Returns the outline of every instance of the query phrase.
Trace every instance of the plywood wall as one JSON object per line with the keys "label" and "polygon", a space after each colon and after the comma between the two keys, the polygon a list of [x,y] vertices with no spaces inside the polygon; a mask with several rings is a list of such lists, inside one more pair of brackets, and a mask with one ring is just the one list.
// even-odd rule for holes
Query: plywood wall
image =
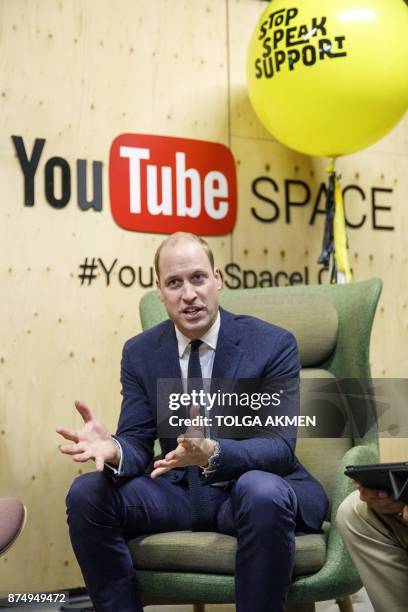
{"label": "plywood wall", "polygon": [[[76,587],[83,583],[69,544],[65,521],[64,494],[79,468],[57,453],[56,425],[76,426],[80,423],[73,410],[73,399],[85,399],[111,429],[115,428],[119,406],[119,362],[123,341],[139,331],[138,302],[144,291],[136,281],[130,288],[121,284],[118,271],[125,266],[142,269],[145,284],[149,278],[152,258],[161,237],[124,231],[113,222],[109,205],[108,158],[111,141],[121,133],[145,133],[193,138],[221,142],[231,147],[237,161],[239,196],[238,222],[232,236],[209,239],[221,267],[234,260],[244,269],[308,273],[309,283],[316,282],[323,227],[323,216],[309,226],[313,203],[328,161],[301,156],[280,145],[262,128],[250,107],[245,86],[245,58],[250,35],[265,5],[259,0],[131,0],[90,2],[86,0],[0,0],[0,91],[1,247],[0,280],[2,323],[0,334],[0,495],[17,494],[29,508],[29,522],[16,547],[1,559],[1,591]],[[408,307],[407,264],[408,121],[404,120],[386,139],[367,150],[339,161],[343,184],[357,184],[367,196],[365,202],[355,193],[346,200],[351,219],[367,214],[365,227],[349,232],[351,259],[356,280],[380,275],[385,285],[374,330],[372,356],[373,375],[403,377],[407,374]],[[103,210],[80,211],[76,199],[76,159],[103,161]],[[45,201],[44,170],[47,160],[57,155],[69,162],[73,186],[70,202],[60,211]],[[36,138],[46,139],[35,178],[35,206],[24,206],[24,183],[11,135],[22,136],[29,155]],[[271,195],[282,211],[275,223],[260,223],[250,212],[254,206],[262,217],[271,213],[266,204],[254,196],[250,185],[258,176],[273,178],[280,191]],[[293,211],[291,224],[285,223],[283,189],[284,179],[307,182],[311,190],[310,203]],[[371,227],[370,191],[373,186],[393,189],[380,195],[379,203],[392,209],[379,214],[382,222],[395,226],[395,231],[374,231]],[[78,275],[85,258],[100,258],[108,270],[116,259],[109,284],[99,261],[93,283],[81,285]],[[128,284],[131,272],[127,268],[120,277]],[[398,449],[399,456],[408,451],[403,442]]]}

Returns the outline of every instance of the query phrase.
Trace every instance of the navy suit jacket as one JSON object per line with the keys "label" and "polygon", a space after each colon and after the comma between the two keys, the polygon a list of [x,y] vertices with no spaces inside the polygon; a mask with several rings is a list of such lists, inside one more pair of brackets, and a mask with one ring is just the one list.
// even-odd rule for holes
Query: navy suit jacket
{"label": "navy suit jacket", "polygon": [[[168,320],[130,339],[124,346],[121,368],[121,379],[123,400],[116,438],[121,442],[123,454],[122,472],[119,478],[143,475],[152,460],[156,434],[157,379],[181,379],[177,340],[173,322]],[[235,315],[220,308],[221,322],[212,374],[212,379],[290,378],[299,376],[300,365],[296,341],[293,335],[286,330],[249,316]],[[219,439],[221,452],[215,473],[203,478],[205,484],[235,479],[249,470],[262,470],[280,475],[291,485],[297,496],[299,509],[298,524],[305,529],[319,530],[327,512],[328,501],[322,486],[308,473],[295,456],[295,439],[277,437],[242,439]],[[160,442],[164,454],[175,448],[177,444],[176,439],[162,438]],[[185,469],[171,470],[171,481],[176,483],[184,478]]]}

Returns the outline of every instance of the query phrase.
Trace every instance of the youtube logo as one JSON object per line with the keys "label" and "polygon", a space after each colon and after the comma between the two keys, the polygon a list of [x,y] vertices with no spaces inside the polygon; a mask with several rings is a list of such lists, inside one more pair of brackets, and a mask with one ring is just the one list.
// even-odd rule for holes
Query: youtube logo
{"label": "youtube logo", "polygon": [[233,229],[236,221],[237,203],[237,186],[235,162],[230,150],[222,144],[204,141],[152,135],[122,134],[113,140],[110,151],[109,170],[110,199],[113,218],[120,227],[133,231],[170,234],[176,231],[185,231],[208,236],[229,234]]}

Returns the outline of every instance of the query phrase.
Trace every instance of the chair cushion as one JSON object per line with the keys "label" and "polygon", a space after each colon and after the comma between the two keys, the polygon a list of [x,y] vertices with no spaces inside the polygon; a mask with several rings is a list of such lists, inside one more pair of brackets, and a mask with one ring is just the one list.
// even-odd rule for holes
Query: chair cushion
{"label": "chair cushion", "polygon": [[[235,558],[237,542],[235,537],[212,532],[200,532],[180,531],[143,536],[132,540],[128,543],[133,560],[135,568],[147,570],[178,571],[197,572],[223,574],[235,574]],[[297,576],[315,573],[323,566],[326,554],[326,545],[330,524],[326,522],[323,526],[323,533],[317,534],[297,535],[296,540],[296,553],[294,573]]]}
{"label": "chair cushion", "polygon": [[338,319],[336,307],[325,297],[315,294],[274,294],[266,293],[262,296],[262,289],[252,290],[223,290],[220,295],[220,302],[223,307],[237,314],[249,314],[256,317],[289,330],[295,335],[298,345],[302,366],[307,367],[323,363],[335,348],[338,329]]}

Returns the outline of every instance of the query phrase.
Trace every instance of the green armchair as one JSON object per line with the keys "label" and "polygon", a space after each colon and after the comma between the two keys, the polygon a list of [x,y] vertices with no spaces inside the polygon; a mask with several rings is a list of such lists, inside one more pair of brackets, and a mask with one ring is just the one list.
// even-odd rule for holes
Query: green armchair
{"label": "green armchair", "polygon": [[[370,378],[369,347],[372,324],[382,285],[378,278],[345,285],[327,285],[238,290],[223,290],[220,297],[221,305],[232,312],[250,314],[291,330],[297,338],[302,364],[302,378]],[[314,610],[316,601],[336,599],[341,612],[352,612],[350,595],[361,588],[361,582],[336,528],[335,517],[339,504],[353,489],[352,482],[343,474],[345,465],[378,462],[377,440],[372,438],[299,438],[296,454],[308,470],[321,481],[330,499],[330,509],[321,534],[299,535],[296,539],[296,558],[293,581],[289,595],[288,610],[310,612]],[[233,537],[216,533],[195,533],[184,531],[140,537],[128,542],[137,572],[139,585],[145,604],[164,604],[189,603],[194,605],[195,612],[203,611],[205,603],[234,603],[234,568],[236,541]],[[167,315],[155,292],[149,292],[141,299],[140,312],[142,325],[145,330],[165,319]]]}

